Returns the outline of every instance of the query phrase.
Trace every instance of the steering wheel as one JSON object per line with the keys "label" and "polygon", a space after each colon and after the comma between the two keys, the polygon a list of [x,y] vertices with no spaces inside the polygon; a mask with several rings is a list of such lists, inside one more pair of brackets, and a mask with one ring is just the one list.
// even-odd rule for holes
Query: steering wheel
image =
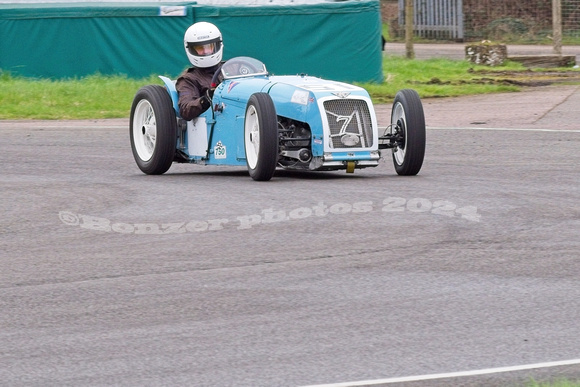
{"label": "steering wheel", "polygon": [[219,84],[223,80],[222,71],[225,64],[228,64],[228,70],[235,66],[234,70],[237,74],[241,76],[248,75],[259,72],[259,69],[254,66],[251,62],[237,59],[234,63],[222,63],[218,68],[214,74],[211,81],[211,86],[212,92]]}
{"label": "steering wheel", "polygon": [[239,60],[236,64],[238,65],[238,70],[237,68],[238,75],[246,75],[258,72],[258,70],[254,65],[249,62],[243,60]]}
{"label": "steering wheel", "polygon": [[223,65],[224,64],[220,64],[220,65],[216,71],[215,72],[212,78],[210,87],[211,89],[215,89],[219,84],[223,80],[221,76],[221,72]]}

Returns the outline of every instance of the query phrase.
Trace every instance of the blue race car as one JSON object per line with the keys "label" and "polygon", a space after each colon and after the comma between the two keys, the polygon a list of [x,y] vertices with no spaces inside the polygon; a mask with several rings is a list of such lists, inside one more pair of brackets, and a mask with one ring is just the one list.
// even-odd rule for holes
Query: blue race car
{"label": "blue race car", "polygon": [[179,118],[178,97],[174,81],[160,76],[166,86],[148,85],[138,89],[131,108],[130,131],[132,151],[138,167],[146,174],[164,174],[174,162],[213,165],[246,166],[253,180],[263,181],[270,180],[277,168],[319,171],[342,170],[352,173],[356,169],[377,166],[384,151],[392,154],[395,170],[400,175],[416,175],[420,170],[424,159],[426,135],[423,108],[417,92],[410,89],[401,90],[396,94],[391,114],[391,124],[379,131],[373,105],[368,93],[362,88],[349,84],[302,75],[290,76],[271,76],[262,62],[251,57],[236,57],[225,62],[214,78],[218,85],[213,96],[212,107],[195,119],[188,121]]}

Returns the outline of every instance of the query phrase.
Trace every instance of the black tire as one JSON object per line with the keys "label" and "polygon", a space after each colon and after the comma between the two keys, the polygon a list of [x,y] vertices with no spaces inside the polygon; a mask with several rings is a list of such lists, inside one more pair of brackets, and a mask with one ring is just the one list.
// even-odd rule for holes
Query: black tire
{"label": "black tire", "polygon": [[417,92],[411,89],[403,89],[398,92],[395,97],[391,114],[391,122],[393,130],[393,134],[398,138],[397,147],[393,148],[393,161],[397,174],[406,176],[418,174],[422,166],[424,160],[426,141],[426,132],[424,112],[421,101]]}
{"label": "black tire", "polygon": [[257,181],[266,181],[271,179],[275,171],[278,158],[278,148],[277,117],[274,104],[270,96],[266,93],[255,93],[250,98],[247,104],[244,125],[244,142],[246,159],[249,173],[252,178]]}
{"label": "black tire", "polygon": [[163,174],[169,169],[174,159],[177,143],[177,121],[171,98],[165,88],[159,85],[148,85],[139,89],[134,98],[131,109],[130,118],[130,135],[132,151],[135,161],[142,172],[151,175]]}

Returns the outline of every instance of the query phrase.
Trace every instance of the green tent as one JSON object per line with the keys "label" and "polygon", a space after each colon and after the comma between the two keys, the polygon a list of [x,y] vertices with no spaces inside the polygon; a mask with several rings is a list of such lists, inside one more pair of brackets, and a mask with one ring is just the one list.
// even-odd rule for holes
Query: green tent
{"label": "green tent", "polygon": [[224,59],[239,56],[253,56],[263,61],[272,74],[296,74],[301,73],[348,82],[382,82],[382,62],[380,8],[378,1],[341,1],[304,4],[250,6],[234,5],[202,5],[195,3],[171,3],[165,6],[158,3],[70,3],[0,4],[0,69],[16,75],[31,77],[56,78],[79,77],[92,74],[122,74],[132,77],[144,77],[153,74],[163,74],[175,77],[189,64],[183,49],[183,34],[190,25],[198,21],[208,21],[217,25],[224,37]]}

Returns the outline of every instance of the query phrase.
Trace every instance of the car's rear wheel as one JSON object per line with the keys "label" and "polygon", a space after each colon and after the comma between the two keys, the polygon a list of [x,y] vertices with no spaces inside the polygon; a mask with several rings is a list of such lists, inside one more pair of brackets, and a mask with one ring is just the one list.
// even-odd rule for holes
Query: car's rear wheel
{"label": "car's rear wheel", "polygon": [[130,134],[132,151],[135,161],[142,172],[153,175],[165,173],[170,167],[174,159],[177,140],[177,122],[171,99],[164,87],[157,85],[147,85],[138,90],[132,104],[130,118]]}
{"label": "car's rear wheel", "polygon": [[396,172],[400,175],[416,175],[420,170],[424,160],[426,140],[426,133],[424,112],[421,101],[417,92],[411,89],[403,89],[397,93],[392,107],[391,118],[392,131],[393,135],[396,139],[396,146],[394,147],[392,156]]}
{"label": "car's rear wheel", "polygon": [[254,180],[261,181],[266,181],[271,179],[275,171],[278,157],[278,149],[277,118],[275,107],[271,98],[267,93],[255,93],[250,98],[247,105],[245,114],[244,131],[245,154],[249,173]]}

